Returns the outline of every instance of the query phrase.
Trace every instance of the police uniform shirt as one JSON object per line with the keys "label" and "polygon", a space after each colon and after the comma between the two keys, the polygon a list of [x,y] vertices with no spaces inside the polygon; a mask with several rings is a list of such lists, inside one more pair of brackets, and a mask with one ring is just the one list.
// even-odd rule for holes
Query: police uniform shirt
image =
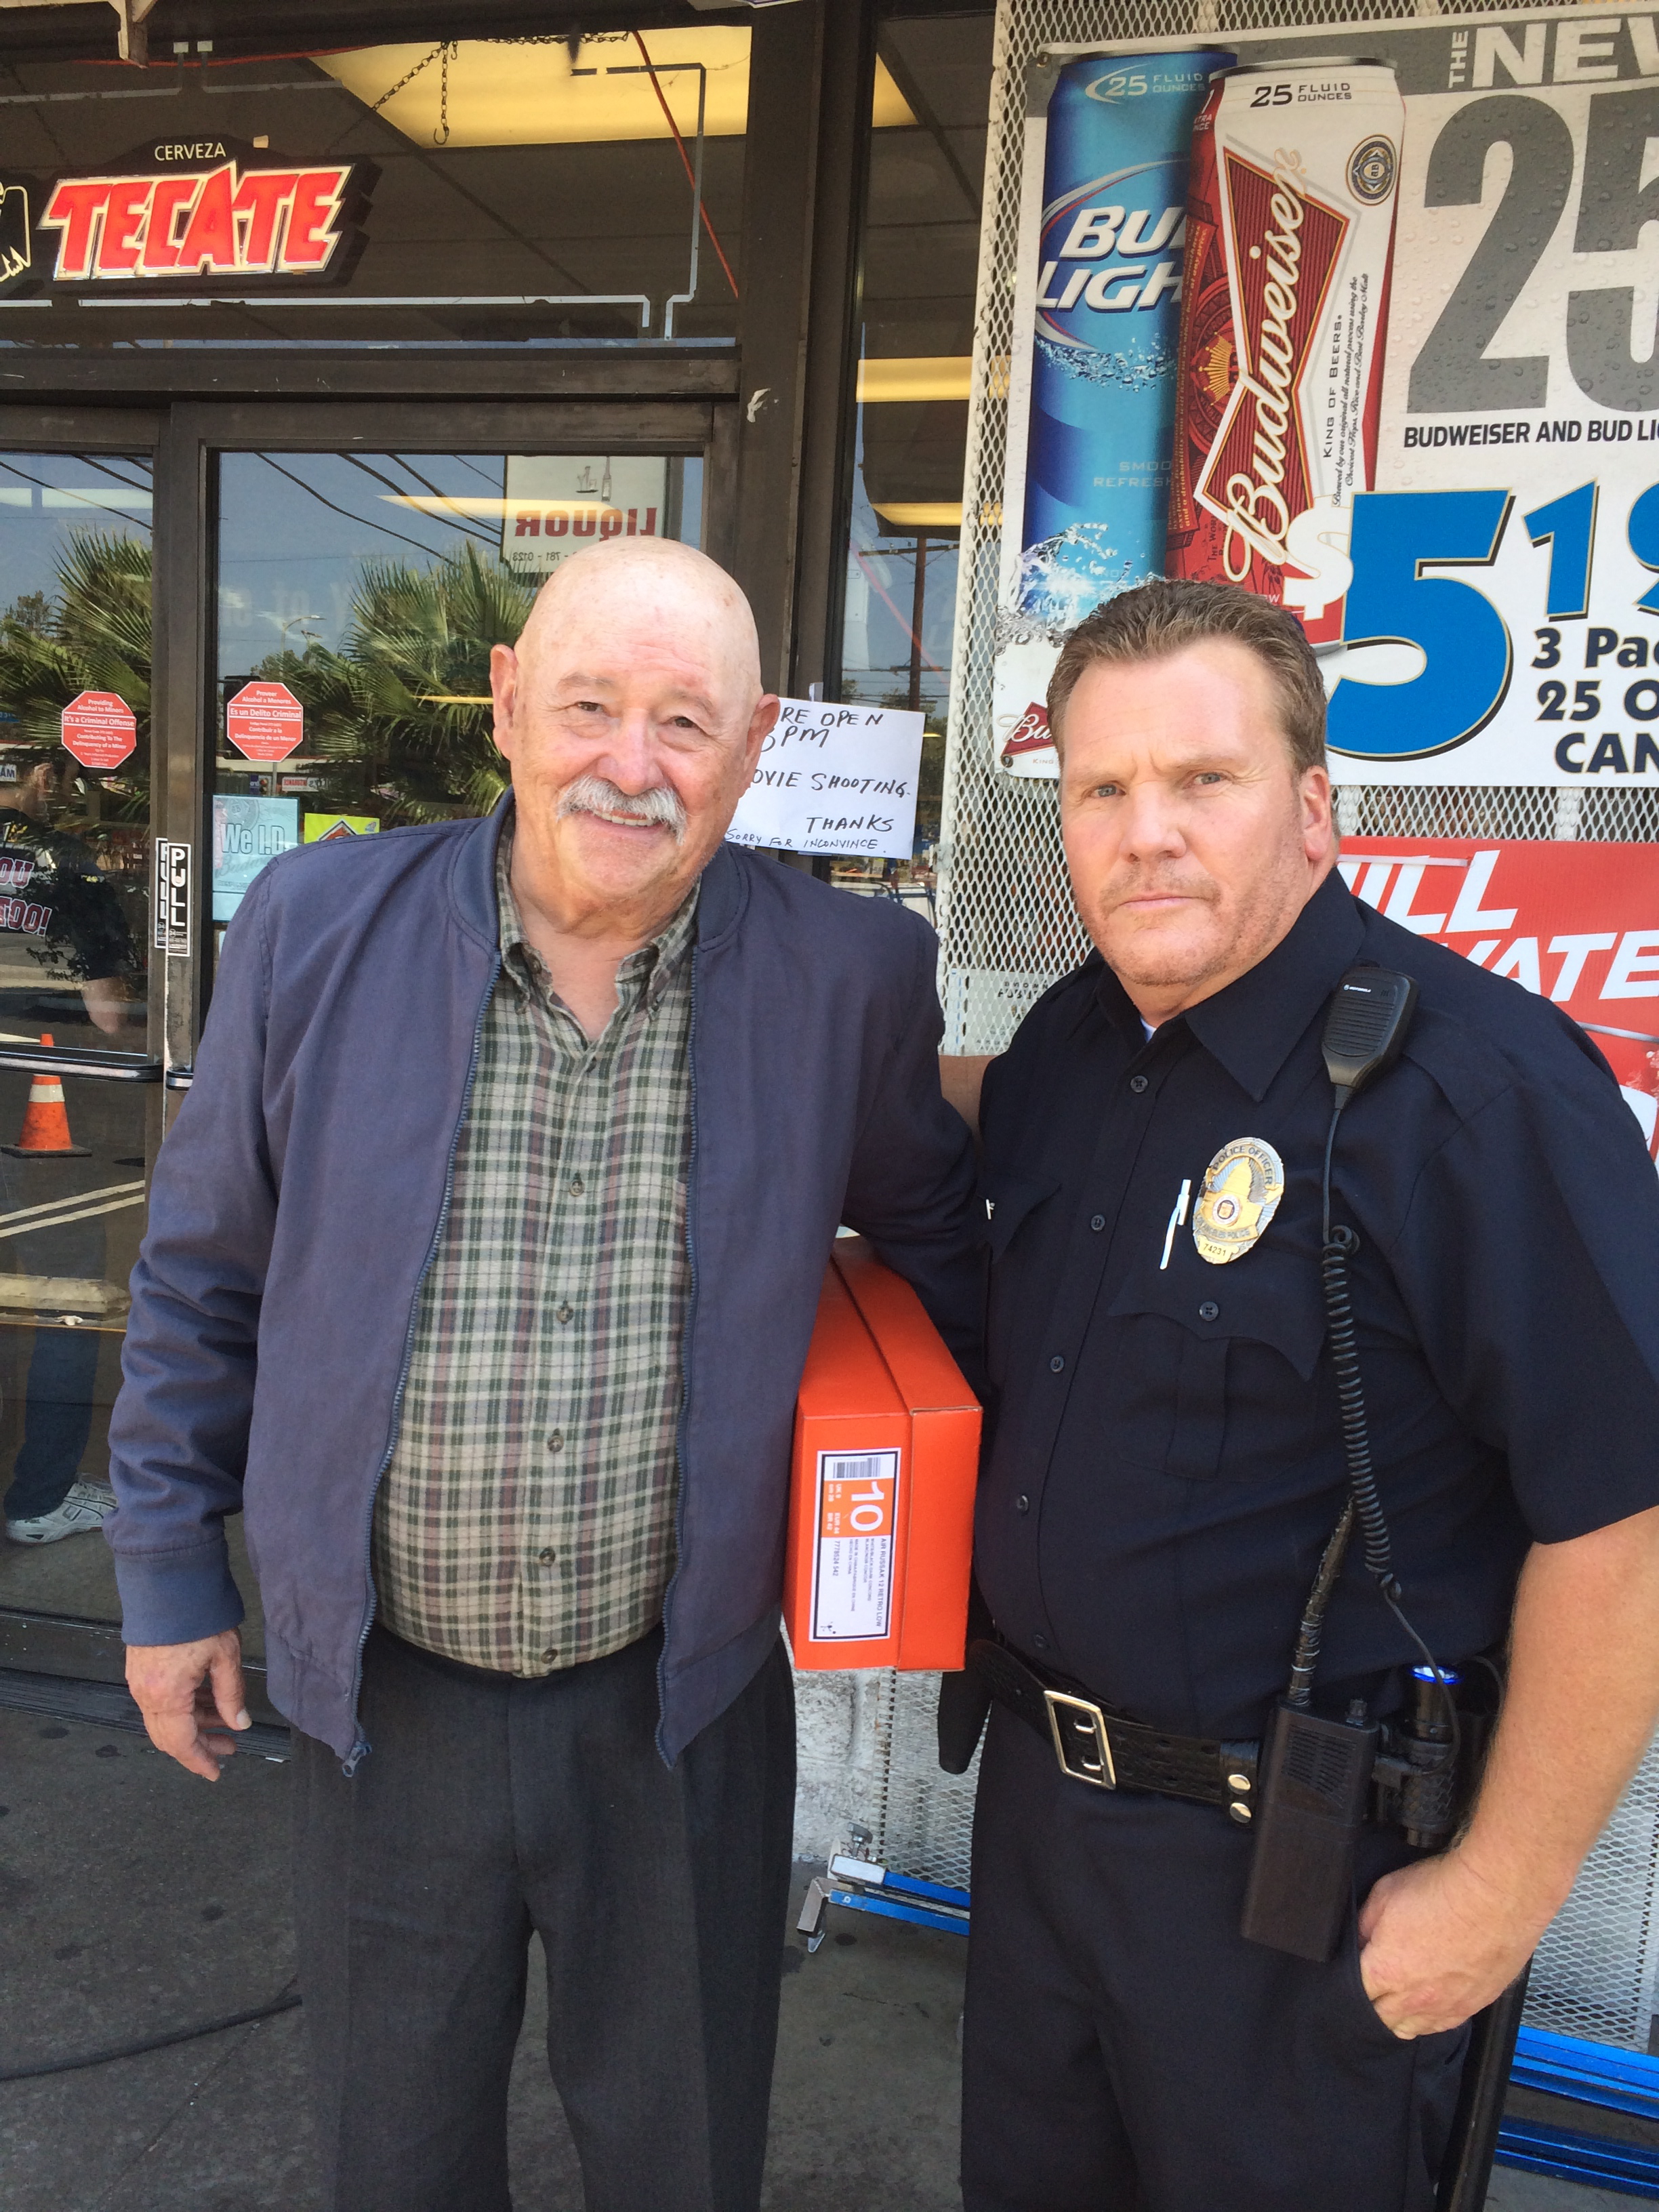
{"label": "police uniform shirt", "polygon": [[[1443,1664],[1467,1658],[1504,1637],[1518,1565],[1530,1542],[1568,1540],[1659,1504],[1659,1179],[1605,1061],[1555,1006],[1382,919],[1330,876],[1278,947],[1252,971],[1147,1036],[1129,997],[1097,955],[1046,994],[987,1075],[981,1115],[992,1259],[988,1322],[991,1442],[977,1509],[977,1576],[1000,1634],[1035,1661],[1154,1725],[1200,1735],[1253,1736],[1285,1682],[1304,1601],[1346,1488],[1321,1283],[1320,1173],[1333,1097],[1319,1046],[1328,999],[1346,968],[1368,963],[1414,975],[1421,992],[1401,1060],[1346,1107],[1337,1134],[1332,1215],[1362,1240],[1349,1268],[1371,1441],[1407,1615]],[[1417,1656],[1364,1571],[1357,1535],[1328,1617],[1316,1702],[1340,1712],[1349,1693],[1392,1698],[1391,1671]],[[1228,1265],[1209,1263],[1194,1244],[1192,1209],[1215,1153],[1243,1138],[1266,1140],[1283,1159],[1286,1187],[1265,1234]],[[1185,1224],[1168,1235],[1184,1182],[1192,1186]]]}

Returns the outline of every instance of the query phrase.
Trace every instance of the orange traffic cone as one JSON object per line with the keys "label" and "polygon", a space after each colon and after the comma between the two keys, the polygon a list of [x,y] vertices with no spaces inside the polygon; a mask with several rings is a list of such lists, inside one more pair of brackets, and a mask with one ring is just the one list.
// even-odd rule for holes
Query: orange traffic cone
{"label": "orange traffic cone", "polygon": [[[86,1156],[90,1149],[72,1143],[61,1080],[56,1074],[42,1072],[33,1074],[19,1140],[0,1148],[8,1155],[23,1158]],[[52,1048],[53,1036],[48,1032],[40,1037],[42,1047]]]}

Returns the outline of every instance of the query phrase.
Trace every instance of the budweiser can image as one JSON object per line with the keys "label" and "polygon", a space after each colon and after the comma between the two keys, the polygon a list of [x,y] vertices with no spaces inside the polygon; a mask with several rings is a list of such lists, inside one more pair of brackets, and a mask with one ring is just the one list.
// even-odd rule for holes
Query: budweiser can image
{"label": "budweiser can image", "polygon": [[1166,562],[1170,576],[1231,580],[1294,610],[1316,647],[1340,643],[1352,495],[1373,484],[1404,106],[1390,66],[1358,61],[1251,66],[1226,72],[1213,87],[1195,124],[1188,193],[1188,284],[1183,300]]}
{"label": "budweiser can image", "polygon": [[1048,102],[1039,223],[1035,241],[1022,242],[1022,283],[1030,283],[1030,412],[1004,508],[1020,534],[1006,549],[994,713],[1004,765],[1020,773],[1054,773],[1043,702],[1061,636],[1103,599],[1162,570],[1184,256],[1188,155],[1194,125],[1214,72],[1232,62],[1232,53],[1194,50],[1131,57],[1097,54],[1072,61],[1060,70]]}

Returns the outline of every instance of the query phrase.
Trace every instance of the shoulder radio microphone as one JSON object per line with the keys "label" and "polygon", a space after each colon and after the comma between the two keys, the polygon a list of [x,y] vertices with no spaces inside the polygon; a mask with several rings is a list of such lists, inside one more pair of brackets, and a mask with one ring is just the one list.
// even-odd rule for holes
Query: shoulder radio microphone
{"label": "shoulder radio microphone", "polygon": [[1355,968],[1343,976],[1330,1000],[1322,1040],[1322,1052],[1334,1094],[1334,1111],[1338,1114],[1358,1091],[1389,1068],[1399,1056],[1415,1009],[1419,988],[1414,980],[1402,974],[1370,968]]}

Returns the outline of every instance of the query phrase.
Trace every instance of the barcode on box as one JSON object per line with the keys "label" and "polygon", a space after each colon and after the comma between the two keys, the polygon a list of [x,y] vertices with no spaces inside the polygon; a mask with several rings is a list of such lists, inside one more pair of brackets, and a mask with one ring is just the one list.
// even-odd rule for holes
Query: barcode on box
{"label": "barcode on box", "polygon": [[821,1451],[817,1458],[812,1620],[813,1640],[871,1640],[888,1638],[891,1631],[892,1592],[900,1453],[895,1449],[857,1454]]}

